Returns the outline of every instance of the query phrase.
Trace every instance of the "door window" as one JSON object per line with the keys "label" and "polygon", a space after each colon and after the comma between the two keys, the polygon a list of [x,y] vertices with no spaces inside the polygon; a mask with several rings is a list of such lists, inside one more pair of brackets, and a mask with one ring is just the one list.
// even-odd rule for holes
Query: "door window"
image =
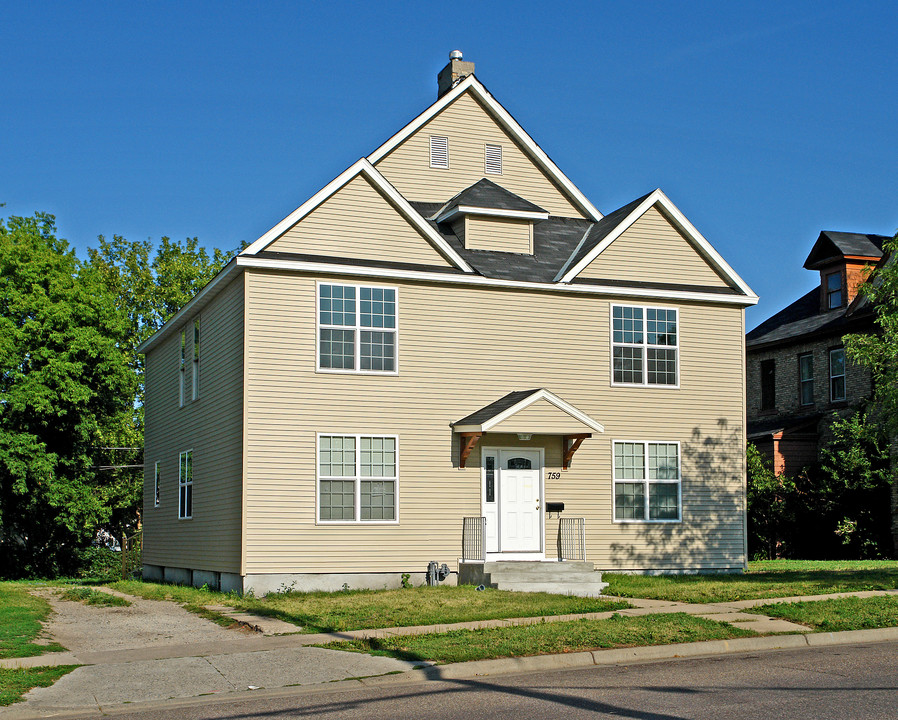
{"label": "door window", "polygon": [[508,459],[506,469],[513,470],[532,469],[532,463],[529,458],[517,457]]}

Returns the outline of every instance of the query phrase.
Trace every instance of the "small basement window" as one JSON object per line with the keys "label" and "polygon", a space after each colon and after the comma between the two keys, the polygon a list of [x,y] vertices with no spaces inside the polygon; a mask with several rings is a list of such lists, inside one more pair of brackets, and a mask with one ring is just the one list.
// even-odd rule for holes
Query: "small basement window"
{"label": "small basement window", "polygon": [[502,145],[485,144],[485,174],[502,174]]}
{"label": "small basement window", "polygon": [[434,168],[449,169],[448,142],[448,137],[442,136],[430,136],[430,167]]}

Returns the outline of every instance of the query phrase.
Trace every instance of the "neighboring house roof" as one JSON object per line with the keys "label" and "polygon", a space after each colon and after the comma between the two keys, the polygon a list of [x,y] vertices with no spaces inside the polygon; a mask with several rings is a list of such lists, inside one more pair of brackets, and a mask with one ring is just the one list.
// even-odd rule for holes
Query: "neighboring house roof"
{"label": "neighboring house roof", "polygon": [[816,425],[824,414],[819,412],[807,415],[778,416],[773,418],[765,418],[749,421],[746,428],[746,434],[749,441],[768,438],[781,433],[786,434],[797,434],[803,431],[812,433],[816,432]]}
{"label": "neighboring house roof", "polygon": [[540,400],[544,400],[583,425],[596,432],[604,432],[604,426],[545,388],[532,390],[516,391],[510,393],[452,424],[455,432],[485,432],[505,421]]}
{"label": "neighboring house roof", "polygon": [[807,269],[818,269],[823,266],[846,257],[878,259],[882,257],[883,242],[889,238],[882,235],[828,231],[822,231],[810,252],[803,266]]}
{"label": "neighboring house roof", "polygon": [[548,217],[547,211],[533,203],[509,191],[486,178],[482,179],[461,191],[438,210],[433,219],[441,222],[446,218],[459,212],[468,212],[482,210],[505,211],[501,214],[508,215],[517,214],[521,216],[539,215]]}
{"label": "neighboring house roof", "polygon": [[799,338],[826,335],[842,335],[857,328],[857,325],[868,323],[873,319],[869,309],[856,309],[852,306],[822,312],[820,305],[820,288],[816,287],[758,326],[746,335],[746,347],[751,348],[794,341]]}

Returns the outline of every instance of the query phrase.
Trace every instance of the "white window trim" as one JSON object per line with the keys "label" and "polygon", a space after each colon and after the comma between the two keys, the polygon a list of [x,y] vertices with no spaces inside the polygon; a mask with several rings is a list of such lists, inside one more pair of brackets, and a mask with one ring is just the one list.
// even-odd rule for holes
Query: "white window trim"
{"label": "white window trim", "polygon": [[186,328],[181,328],[179,335],[180,344],[178,350],[179,354],[179,407],[184,407],[186,400]]}
{"label": "white window trim", "polygon": [[154,463],[154,508],[158,508],[160,505],[160,495],[159,480],[160,478],[159,463],[158,461]]}
{"label": "white window trim", "polygon": [[[834,348],[829,350],[828,356],[829,368],[828,366],[829,384],[829,390],[830,402],[844,402],[847,398],[847,356],[846,358],[844,347]],[[833,375],[832,355],[836,352],[841,352],[843,355],[843,371],[841,375]],[[843,393],[841,397],[837,398],[833,396],[833,380],[842,377]]]}
{"label": "white window trim", "polygon": [[[682,495],[682,461],[681,446],[679,441],[663,440],[654,440],[650,441],[640,440],[614,439],[611,443],[612,487],[612,520],[614,524],[673,524],[682,523],[683,514]],[[617,519],[616,510],[616,484],[621,483],[634,483],[641,482],[646,485],[645,502],[645,519]],[[667,480],[649,480],[648,475],[648,445],[677,445],[678,477],[677,481]],[[645,476],[643,479],[616,479],[616,460],[615,445],[620,443],[643,444]],[[650,519],[649,496],[648,488],[649,484],[674,484],[675,481],[677,485],[678,511],[678,519]]]}
{"label": "white window trim", "polygon": [[[350,525],[357,526],[380,525],[399,525],[400,455],[399,434],[376,433],[318,432],[316,436],[316,447],[315,451],[316,501],[315,516],[317,525]],[[354,437],[356,442],[354,488],[355,520],[323,520],[320,516],[320,437]],[[395,520],[361,520],[361,462],[360,439],[364,438],[393,439],[395,443],[395,476],[388,478],[367,478],[374,480],[392,480],[394,484],[394,510]],[[341,478],[346,481],[351,478]]]}
{"label": "white window trim", "polygon": [[[660,305],[647,305],[616,303],[612,303],[609,310],[610,368],[610,385],[616,387],[635,387],[667,390],[680,388],[680,345],[681,327],[679,319],[679,308]],[[615,382],[614,377],[614,346],[629,347],[641,347],[643,351],[643,382],[635,383]],[[627,308],[639,308],[643,310],[643,344],[614,343],[614,311],[616,307]],[[648,309],[663,310],[673,310],[675,314],[677,332],[676,336],[677,342],[676,346],[662,345],[650,345],[646,342],[648,338],[647,325],[647,313]],[[647,382],[648,367],[647,348],[675,350],[676,354],[676,384],[651,384]]]}
{"label": "white window trim", "polygon": [[[491,143],[485,143],[484,148],[484,174],[501,175],[503,174],[503,152],[501,144]],[[492,170],[490,168],[489,156],[491,148],[497,152],[498,166],[498,171]]]}
{"label": "white window trim", "polygon": [[[192,459],[193,448],[183,451],[179,453],[178,476],[178,520],[189,520],[193,519],[192,511],[194,498],[192,490],[193,486],[193,457]],[[182,514],[182,510],[187,510],[181,507],[181,488],[190,487],[191,507],[191,515]],[[185,481],[182,475],[182,457],[188,454],[191,456],[191,477],[189,481]]]}
{"label": "white window trim", "polygon": [[[429,135],[429,167],[436,169],[450,169],[449,150],[449,140],[448,136],[438,135]],[[434,164],[434,141],[435,139],[445,140],[445,164]]]}
{"label": "white window trim", "polygon": [[198,399],[200,390],[199,383],[200,356],[201,336],[200,318],[196,317],[193,322],[192,377],[192,389],[191,394],[194,401]]}
{"label": "white window trim", "polygon": [[[316,330],[315,353],[315,364],[316,372],[323,373],[375,375],[399,375],[399,287],[374,284],[359,284],[336,281],[317,281],[316,285],[315,308]],[[356,325],[350,326],[324,325],[325,328],[348,330],[355,330],[355,356],[353,369],[333,368],[321,368],[320,363],[321,324],[320,319],[320,289],[322,285],[352,287],[356,288]],[[395,295],[396,315],[394,328],[370,328],[361,326],[360,299],[360,290],[362,288],[375,288],[394,291]],[[362,330],[394,332],[394,369],[390,371],[360,369],[361,361],[361,348],[360,335]]]}

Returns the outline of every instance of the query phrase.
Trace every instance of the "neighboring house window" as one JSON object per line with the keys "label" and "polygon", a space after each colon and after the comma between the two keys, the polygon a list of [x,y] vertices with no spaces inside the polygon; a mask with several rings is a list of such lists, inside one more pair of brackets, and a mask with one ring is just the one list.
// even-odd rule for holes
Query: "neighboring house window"
{"label": "neighboring house window", "polygon": [[827,296],[827,309],[833,309],[838,308],[842,306],[842,282],[841,273],[837,272],[826,276]]}
{"label": "neighboring house window", "polygon": [[179,392],[179,405],[181,406],[185,405],[186,386],[186,330],[182,329],[180,333],[180,339]]}
{"label": "neighboring house window", "polygon": [[200,319],[196,318],[193,324],[193,363],[192,386],[192,399],[195,400],[199,398],[199,379],[200,357]]}
{"label": "neighboring house window", "polygon": [[846,400],[845,374],[845,353],[844,348],[832,349],[829,354],[830,376],[830,398],[832,402],[842,401]]}
{"label": "neighboring house window", "polygon": [[192,490],[193,486],[192,463],[192,449],[179,454],[179,506],[178,515],[179,519],[192,519]]}
{"label": "neighboring house window", "polygon": [[768,359],[760,361],[761,397],[761,410],[770,410],[775,409],[776,402],[775,393],[775,359]]}
{"label": "neighboring house window", "polygon": [[154,507],[158,507],[160,504],[160,475],[159,464],[157,461],[154,465]]}
{"label": "neighboring house window", "polygon": [[394,522],[397,517],[397,437],[391,436],[342,435],[320,435],[318,441],[318,521],[369,522]]}
{"label": "neighboring house window", "polygon": [[798,357],[799,371],[799,379],[800,403],[803,405],[810,405],[814,403],[813,355],[811,353],[803,354]]}
{"label": "neighboring house window", "polygon": [[680,520],[680,477],[679,442],[637,442],[614,442],[614,521],[634,521],[667,522]]}
{"label": "neighboring house window", "polygon": [[389,288],[342,285],[319,284],[319,332],[318,369],[326,370],[395,373],[396,367],[396,289]]}
{"label": "neighboring house window", "polygon": [[678,382],[678,317],[676,309],[624,306],[612,306],[612,372],[613,384],[640,385],[661,385],[676,386]]}
{"label": "neighboring house window", "polygon": [[442,136],[430,136],[430,167],[434,168],[449,169],[449,164],[448,137]]}
{"label": "neighboring house window", "polygon": [[485,144],[485,174],[502,174],[502,145]]}

